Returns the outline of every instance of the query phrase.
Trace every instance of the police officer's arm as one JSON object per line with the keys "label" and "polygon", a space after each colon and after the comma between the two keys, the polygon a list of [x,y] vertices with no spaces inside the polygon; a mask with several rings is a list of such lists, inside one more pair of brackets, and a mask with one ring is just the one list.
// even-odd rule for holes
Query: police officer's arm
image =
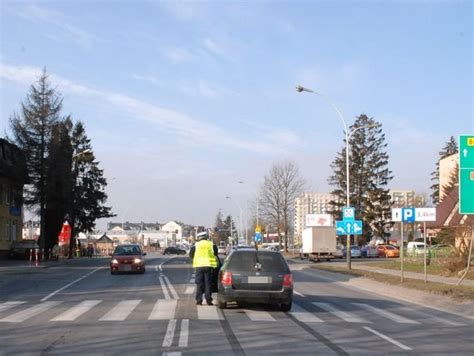
{"label": "police officer's arm", "polygon": [[218,256],[218,249],[216,245],[217,244],[213,244],[213,248],[214,256]]}
{"label": "police officer's arm", "polygon": [[195,245],[193,245],[190,250],[189,255],[189,256],[191,259],[192,260],[194,259],[195,249]]}

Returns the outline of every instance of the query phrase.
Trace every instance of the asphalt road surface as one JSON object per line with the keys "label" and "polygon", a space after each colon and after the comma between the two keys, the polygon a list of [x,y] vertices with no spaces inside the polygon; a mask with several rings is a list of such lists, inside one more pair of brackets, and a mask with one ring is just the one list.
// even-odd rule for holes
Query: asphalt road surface
{"label": "asphalt road surface", "polygon": [[35,355],[98,354],[169,355],[217,353],[221,355],[266,354],[319,354],[323,355],[372,354],[439,354],[474,355],[474,320],[465,317],[404,302],[342,285],[313,269],[294,265],[295,294],[292,312],[286,313],[270,307],[248,305],[220,310],[215,306],[195,306],[193,270],[187,257],[152,255],[147,256],[147,272],[143,275],[110,275],[107,258],[78,259],[43,268],[31,268],[22,263],[0,268],[0,355],[30,354]]}

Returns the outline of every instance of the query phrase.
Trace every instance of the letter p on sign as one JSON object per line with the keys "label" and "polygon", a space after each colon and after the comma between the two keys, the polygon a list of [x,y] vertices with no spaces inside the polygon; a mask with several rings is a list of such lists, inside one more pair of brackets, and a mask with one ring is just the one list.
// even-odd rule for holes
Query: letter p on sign
{"label": "letter p on sign", "polygon": [[402,221],[405,222],[414,222],[415,220],[415,208],[403,208],[402,211]]}

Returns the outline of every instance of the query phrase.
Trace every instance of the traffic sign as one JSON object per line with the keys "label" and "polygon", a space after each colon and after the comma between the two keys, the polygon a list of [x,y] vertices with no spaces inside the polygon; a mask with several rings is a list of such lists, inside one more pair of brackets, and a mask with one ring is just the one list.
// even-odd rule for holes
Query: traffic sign
{"label": "traffic sign", "polygon": [[354,221],[355,217],[355,208],[351,207],[344,207],[343,210],[343,221]]}
{"label": "traffic sign", "polygon": [[402,222],[414,222],[415,220],[415,208],[402,208]]}
{"label": "traffic sign", "polygon": [[391,210],[392,216],[391,220],[394,222],[401,222],[402,220],[402,209],[400,208],[392,208]]}
{"label": "traffic sign", "polygon": [[261,233],[262,229],[261,231],[261,226],[257,225],[255,229],[255,233]]}
{"label": "traffic sign", "polygon": [[459,214],[474,214],[474,139],[474,135],[461,135],[459,141],[459,149],[460,147],[459,156]]}
{"label": "traffic sign", "polygon": [[256,234],[255,232],[254,241],[259,242],[262,240],[262,234],[258,232]]}
{"label": "traffic sign", "polygon": [[336,221],[336,234],[339,235],[361,235],[362,233],[362,220],[346,221],[342,220],[344,221]]}
{"label": "traffic sign", "polygon": [[420,222],[432,221],[436,221],[436,208],[415,208],[415,221]]}

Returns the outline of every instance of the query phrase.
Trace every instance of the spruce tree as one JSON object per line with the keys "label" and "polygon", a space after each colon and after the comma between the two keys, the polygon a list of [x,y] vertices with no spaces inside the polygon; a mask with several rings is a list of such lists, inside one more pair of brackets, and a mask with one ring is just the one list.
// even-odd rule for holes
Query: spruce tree
{"label": "spruce tree", "polygon": [[[349,160],[350,182],[349,190],[350,196],[350,205],[356,209],[356,218],[363,221],[363,233],[367,241],[373,236],[385,238],[391,224],[390,219],[391,200],[387,185],[393,177],[388,167],[388,154],[386,150],[387,146],[381,123],[380,123],[362,113],[349,128],[349,151],[350,155]],[[337,155],[331,165],[334,173],[328,179],[329,184],[335,188],[330,192],[338,198],[331,202],[331,212],[337,220],[341,220],[342,207],[346,205],[346,168],[345,147]]]}
{"label": "spruce tree", "polygon": [[21,114],[15,114],[10,118],[10,122],[14,141],[19,148],[24,152],[29,176],[30,180],[30,184],[25,187],[25,205],[31,208],[35,208],[40,217],[40,226],[39,247],[45,248],[45,217],[46,195],[46,181],[48,158],[48,147],[50,143],[52,130],[55,124],[60,118],[60,114],[62,107],[62,96],[51,86],[45,69],[36,83],[31,86],[26,98],[21,104]]}
{"label": "spruce tree", "polygon": [[227,236],[229,235],[229,231],[226,230],[229,230],[225,228],[225,225],[223,219],[221,210],[219,210],[218,215],[217,213],[216,218],[214,226],[214,230],[216,234],[217,238],[217,242],[221,242],[222,241],[227,242]]}
{"label": "spruce tree", "polygon": [[432,184],[430,188],[432,190],[431,197],[433,205],[438,205],[440,201],[439,190],[440,190],[439,183],[439,160],[440,160],[453,154],[458,153],[459,149],[458,150],[458,145],[456,140],[452,135],[439,153],[439,158],[436,164],[436,169],[431,174],[431,179],[434,183]]}
{"label": "spruce tree", "polygon": [[[104,205],[107,199],[107,195],[104,190],[108,183],[103,175],[103,170],[99,168],[99,162],[95,160],[90,140],[87,136],[83,123],[79,121],[74,126],[72,133],[72,151],[75,157],[71,156],[72,164],[72,203],[69,215],[71,222],[73,237],[78,232],[92,232],[95,227],[95,221],[100,218],[112,217],[116,215],[111,213],[111,208]],[[86,151],[90,153],[86,157],[89,159],[82,158],[81,153]]]}

